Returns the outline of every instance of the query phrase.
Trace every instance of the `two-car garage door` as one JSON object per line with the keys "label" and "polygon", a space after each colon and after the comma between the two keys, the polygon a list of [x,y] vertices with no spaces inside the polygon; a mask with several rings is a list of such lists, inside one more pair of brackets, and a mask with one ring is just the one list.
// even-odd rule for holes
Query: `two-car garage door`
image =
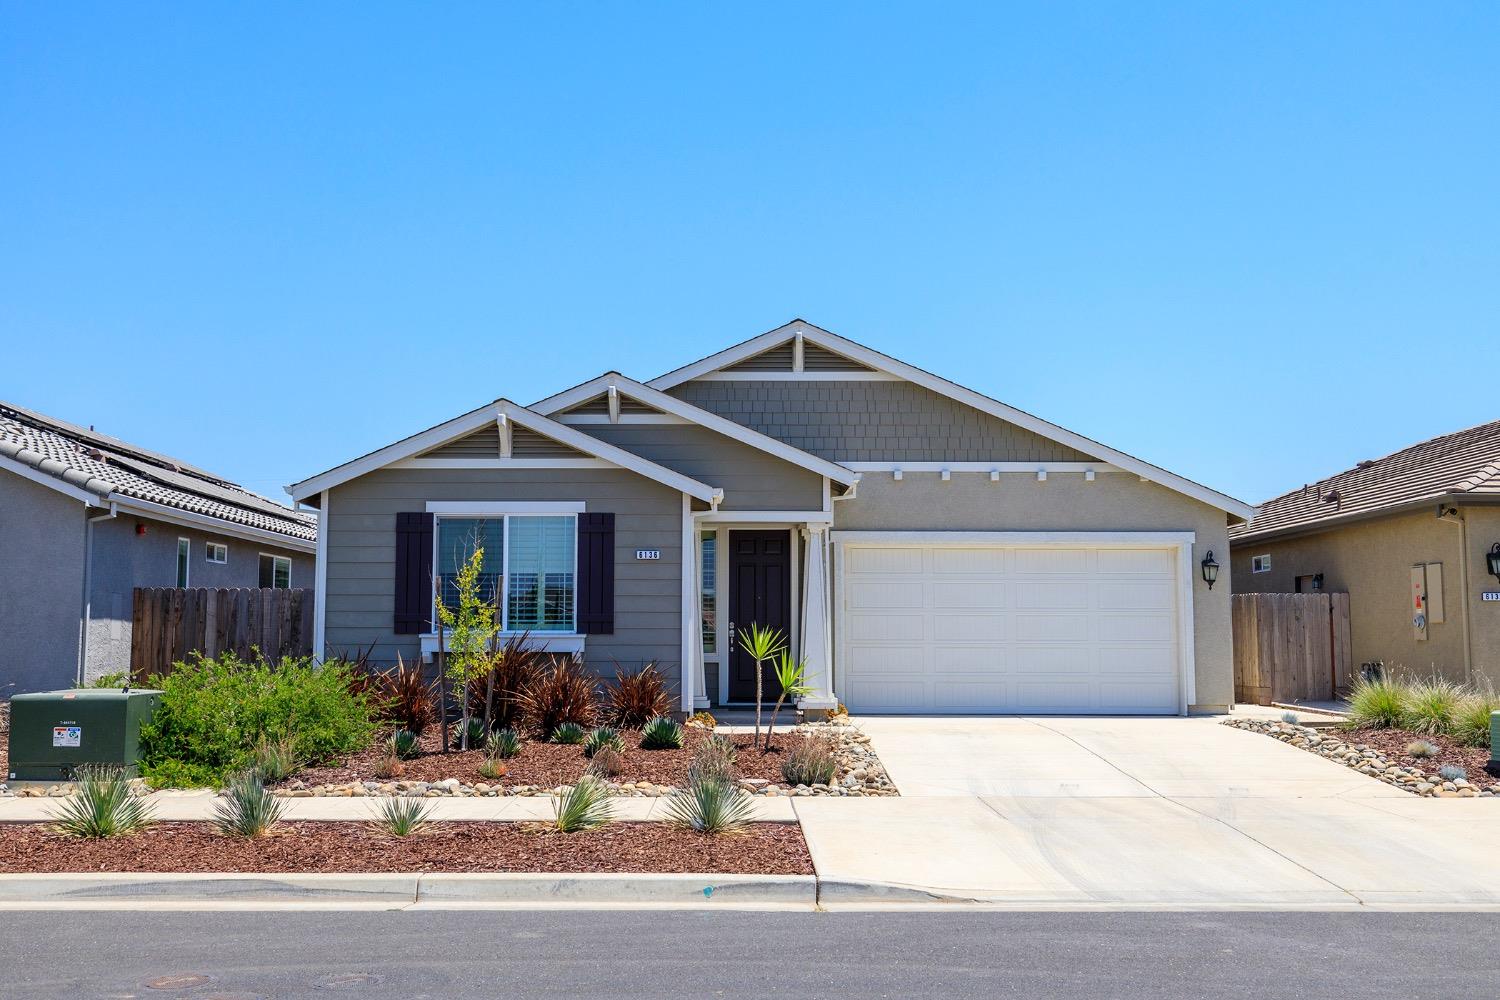
{"label": "two-car garage door", "polygon": [[945,544],[848,544],[842,545],[839,604],[840,692],[852,712],[1173,714],[1181,709],[1176,549],[1169,547],[1012,546]]}

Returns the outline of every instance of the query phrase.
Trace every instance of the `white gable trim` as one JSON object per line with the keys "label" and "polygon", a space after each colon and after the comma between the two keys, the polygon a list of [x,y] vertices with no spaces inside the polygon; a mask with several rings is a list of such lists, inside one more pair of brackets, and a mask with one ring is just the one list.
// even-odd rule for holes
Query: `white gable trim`
{"label": "white gable trim", "polygon": [[4,470],[65,495],[86,505],[103,505],[111,494],[108,490],[102,493],[93,493],[33,467],[27,464],[4,455],[0,455],[0,470]]}
{"label": "white gable trim", "polygon": [[298,502],[373,471],[413,457],[447,442],[467,435],[492,422],[504,421],[522,426],[594,457],[662,483],[701,501],[716,505],[722,498],[722,491],[569,427],[511,401],[502,399],[286,488],[287,492]]}
{"label": "white gable trim", "polygon": [[681,418],[772,455],[789,463],[808,469],[843,485],[851,485],[858,480],[857,474],[845,466],[826,460],[662,392],[618,373],[612,372],[533,404],[534,410],[550,414],[578,405],[612,388],[626,396],[675,417]]}
{"label": "white gable trim", "polygon": [[798,320],[649,381],[648,386],[663,391],[679,384],[713,373],[797,337],[864,364],[901,378],[1090,455],[1248,521],[1257,512],[1255,507],[991,398],[802,321]]}

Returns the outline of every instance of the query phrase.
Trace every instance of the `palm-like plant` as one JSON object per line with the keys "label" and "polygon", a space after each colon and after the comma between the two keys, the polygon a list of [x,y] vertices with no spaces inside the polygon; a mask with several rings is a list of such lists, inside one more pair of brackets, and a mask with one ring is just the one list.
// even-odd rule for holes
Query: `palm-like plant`
{"label": "palm-like plant", "polygon": [[666,804],[668,821],[678,827],[709,835],[716,835],[741,832],[753,818],[754,808],[752,797],[729,780],[719,776],[707,775],[696,775],[691,778],[687,787],[673,792]]}
{"label": "palm-like plant", "polygon": [[763,626],[752,622],[749,627],[740,630],[737,638],[743,651],[755,661],[755,741],[758,745],[760,739],[761,709],[763,698],[763,664],[775,658],[786,648],[786,638],[780,630]]}
{"label": "palm-like plant", "polygon": [[763,750],[770,752],[774,727],[781,708],[787,698],[801,698],[810,692],[811,688],[805,681],[806,659],[794,660],[788,651],[782,650],[775,664],[775,671],[781,691],[776,701],[766,732]]}
{"label": "palm-like plant", "polygon": [[58,806],[55,826],[59,832],[79,838],[106,838],[134,833],[146,829],[156,821],[144,800],[133,795],[125,770],[119,766],[83,765],[76,770],[77,792]]}
{"label": "palm-like plant", "polygon": [[370,824],[373,831],[398,837],[405,837],[419,832],[428,822],[432,809],[431,803],[419,798],[385,798],[377,810],[377,819]]}

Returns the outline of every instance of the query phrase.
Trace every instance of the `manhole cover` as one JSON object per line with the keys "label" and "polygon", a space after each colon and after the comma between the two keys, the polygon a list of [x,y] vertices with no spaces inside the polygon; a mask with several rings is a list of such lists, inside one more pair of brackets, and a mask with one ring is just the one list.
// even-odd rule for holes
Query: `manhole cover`
{"label": "manhole cover", "polygon": [[319,988],[332,989],[369,985],[373,985],[379,982],[379,978],[375,975],[363,973],[346,973],[326,976],[316,984]]}
{"label": "manhole cover", "polygon": [[204,985],[210,982],[210,976],[199,974],[173,974],[159,977],[146,983],[147,988],[159,990],[184,990]]}

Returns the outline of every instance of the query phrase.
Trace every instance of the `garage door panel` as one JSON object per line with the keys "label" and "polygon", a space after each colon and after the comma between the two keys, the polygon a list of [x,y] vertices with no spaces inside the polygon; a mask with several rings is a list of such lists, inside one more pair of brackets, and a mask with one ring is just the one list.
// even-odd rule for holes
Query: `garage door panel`
{"label": "garage door panel", "polygon": [[1180,691],[1175,550],[1146,548],[933,546],[846,548],[843,561],[840,690],[852,710],[873,712],[1034,713],[1175,713],[1179,708]]}
{"label": "garage door panel", "polygon": [[1020,581],[1015,584],[1016,607],[1020,609],[1061,610],[1087,609],[1090,604],[1090,592],[1093,585],[1087,581],[1047,582]]}
{"label": "garage door panel", "polygon": [[867,614],[850,614],[847,621],[850,634],[858,636],[861,642],[920,642],[929,638],[928,624],[930,619],[923,615],[887,613],[879,615]]}
{"label": "garage door panel", "polygon": [[938,581],[931,584],[932,606],[938,608],[1002,609],[1011,606],[1011,584],[1004,582],[985,581],[963,582]]}

